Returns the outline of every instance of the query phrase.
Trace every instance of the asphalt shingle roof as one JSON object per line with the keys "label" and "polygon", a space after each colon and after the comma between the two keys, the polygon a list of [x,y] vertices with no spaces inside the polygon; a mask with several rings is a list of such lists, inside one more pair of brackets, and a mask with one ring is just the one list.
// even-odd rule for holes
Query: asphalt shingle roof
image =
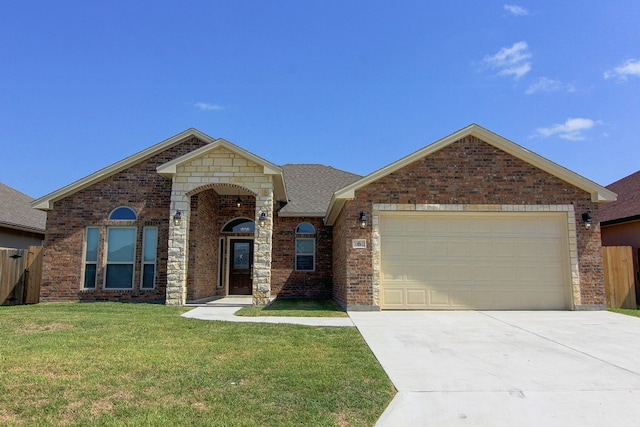
{"label": "asphalt shingle roof", "polygon": [[287,205],[280,210],[280,215],[297,216],[324,216],[334,192],[358,180],[362,177],[355,174],[319,164],[287,164],[282,167],[287,193],[289,200]]}
{"label": "asphalt shingle roof", "polygon": [[624,178],[609,185],[606,188],[616,193],[618,197],[616,201],[601,205],[600,210],[600,221],[604,222],[640,216],[640,170]]}
{"label": "asphalt shingle roof", "polygon": [[44,232],[46,227],[46,213],[32,208],[30,202],[34,199],[4,184],[0,183],[0,226],[17,229],[23,229]]}

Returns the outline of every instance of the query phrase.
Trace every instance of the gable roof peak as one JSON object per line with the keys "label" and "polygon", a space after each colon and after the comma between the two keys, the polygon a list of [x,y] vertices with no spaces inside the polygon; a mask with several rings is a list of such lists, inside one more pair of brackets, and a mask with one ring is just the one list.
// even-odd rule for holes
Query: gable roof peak
{"label": "gable roof peak", "polygon": [[147,159],[167,149],[184,141],[194,137],[208,144],[216,141],[216,139],[194,128],[190,128],[165,140],[155,144],[124,159],[110,165],[53,192],[33,201],[31,205],[34,209],[47,210],[52,209],[54,202],[83,189],[91,185],[117,173],[131,166]]}
{"label": "gable roof peak", "polygon": [[355,198],[355,191],[420,159],[428,156],[468,136],[474,136],[483,141],[552,175],[581,189],[590,193],[593,201],[598,202],[612,201],[616,199],[615,193],[523,147],[477,124],[473,123],[459,130],[382,168],[335,192],[325,216],[325,223],[332,225],[346,200]]}

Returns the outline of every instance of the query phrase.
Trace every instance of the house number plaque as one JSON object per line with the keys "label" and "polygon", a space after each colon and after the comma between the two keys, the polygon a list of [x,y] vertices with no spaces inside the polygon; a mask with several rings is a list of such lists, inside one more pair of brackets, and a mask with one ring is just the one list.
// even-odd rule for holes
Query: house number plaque
{"label": "house number plaque", "polygon": [[367,243],[366,239],[353,239],[352,242],[352,248],[357,249],[362,249],[367,247]]}

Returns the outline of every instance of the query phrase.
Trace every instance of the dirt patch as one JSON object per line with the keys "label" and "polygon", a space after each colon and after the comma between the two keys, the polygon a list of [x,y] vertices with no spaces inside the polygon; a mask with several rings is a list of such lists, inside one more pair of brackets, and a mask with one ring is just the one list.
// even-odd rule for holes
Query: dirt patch
{"label": "dirt patch", "polygon": [[192,408],[202,411],[204,411],[207,409],[207,405],[203,402],[196,402],[191,405]]}
{"label": "dirt patch", "polygon": [[50,324],[41,325],[33,324],[27,324],[15,330],[16,333],[21,334],[26,334],[44,332],[54,332],[54,331],[71,329],[75,326],[65,323],[52,323]]}
{"label": "dirt patch", "polygon": [[347,427],[352,425],[352,424],[349,420],[351,417],[349,411],[343,411],[336,414],[335,415],[335,422],[337,426],[342,427]]}
{"label": "dirt patch", "polygon": [[112,411],[114,406],[110,401],[103,400],[95,402],[91,405],[90,412],[93,417],[96,418],[104,414]]}

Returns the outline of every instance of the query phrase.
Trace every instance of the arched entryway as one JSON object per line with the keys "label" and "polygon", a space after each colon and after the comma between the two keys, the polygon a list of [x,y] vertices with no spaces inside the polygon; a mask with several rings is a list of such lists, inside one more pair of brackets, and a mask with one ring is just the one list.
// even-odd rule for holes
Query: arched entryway
{"label": "arched entryway", "polygon": [[[218,139],[207,145],[157,167],[158,173],[172,180],[168,245],[166,305],[183,305],[188,299],[188,290],[192,289],[192,297],[214,294],[223,291],[224,287],[220,287],[218,260],[215,255],[219,250],[219,241],[214,240],[215,233],[205,234],[207,226],[201,218],[206,207],[216,206],[214,202],[201,203],[207,196],[211,199],[222,198],[237,209],[237,199],[246,196],[252,198],[252,203],[245,204],[247,211],[228,215],[227,220],[241,215],[260,222],[253,235],[254,246],[252,290],[252,300],[255,305],[267,305],[271,294],[271,262],[274,202],[287,202],[282,169],[222,139]],[[198,198],[197,218],[192,218],[193,196],[207,191],[207,195]],[[210,212],[203,215],[223,217],[218,213]],[[205,248],[197,241],[206,241]],[[191,226],[192,221],[196,224],[193,230]],[[217,288],[213,292],[212,283]],[[194,232],[198,236],[193,240]]]}
{"label": "arched entryway", "polygon": [[252,287],[255,224],[253,218],[256,208],[256,196],[249,190],[239,186],[219,184],[213,186],[209,185],[194,189],[188,195],[190,199],[190,217],[188,245],[189,249],[189,257],[187,273],[187,302],[198,302],[216,297],[231,295],[252,295]]}

